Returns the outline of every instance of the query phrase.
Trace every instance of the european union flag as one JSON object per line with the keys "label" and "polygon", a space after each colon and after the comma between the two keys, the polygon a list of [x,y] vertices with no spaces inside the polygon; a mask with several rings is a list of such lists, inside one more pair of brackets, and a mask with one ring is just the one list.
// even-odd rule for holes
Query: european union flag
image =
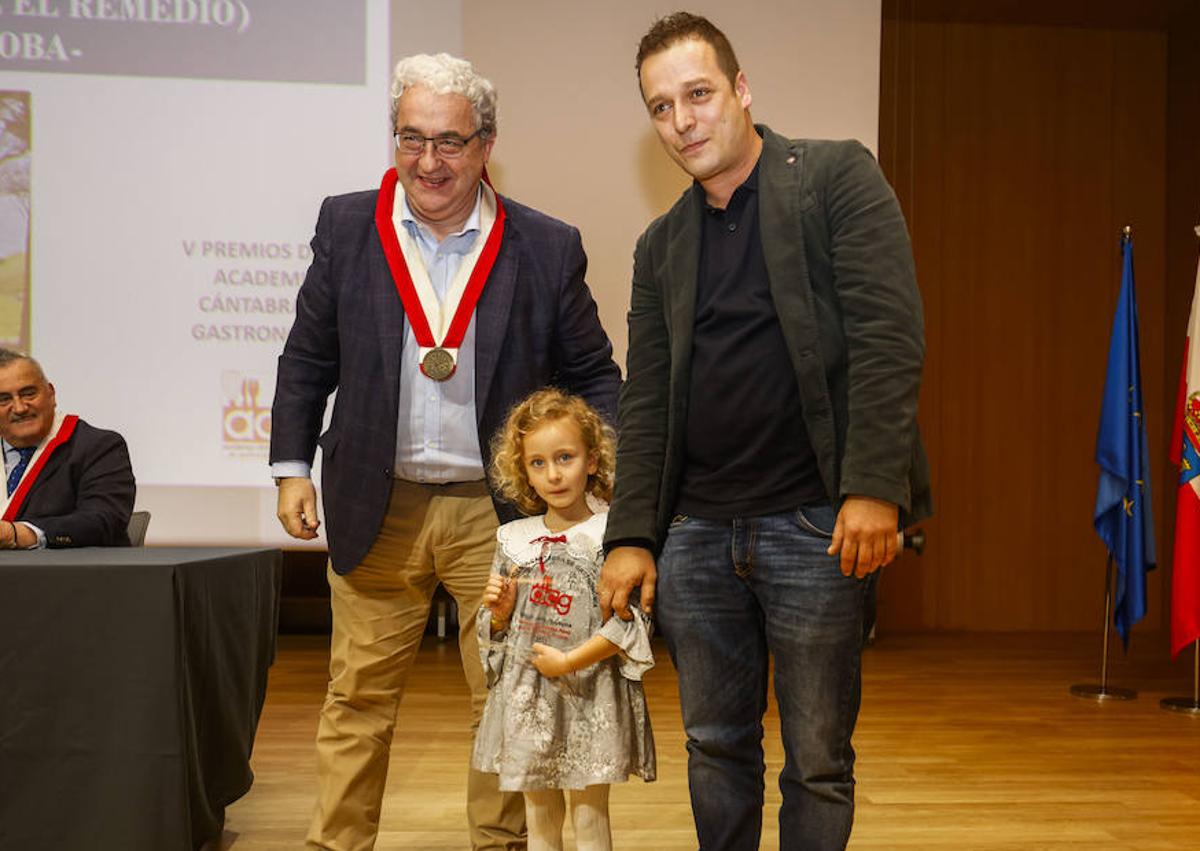
{"label": "european union flag", "polygon": [[1096,451],[1100,474],[1093,524],[1117,566],[1117,585],[1114,602],[1114,623],[1127,647],[1131,627],[1146,613],[1146,574],[1156,563],[1147,444],[1145,430],[1139,360],[1139,341],[1131,238],[1126,234],[1122,240],[1123,268],[1121,288],[1112,330],[1107,373]]}

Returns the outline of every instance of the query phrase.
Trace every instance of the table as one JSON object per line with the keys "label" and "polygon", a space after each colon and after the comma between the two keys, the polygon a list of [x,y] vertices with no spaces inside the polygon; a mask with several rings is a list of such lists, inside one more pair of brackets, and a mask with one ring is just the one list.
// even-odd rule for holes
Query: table
{"label": "table", "polygon": [[0,850],[37,849],[194,850],[221,833],[225,807],[248,791],[253,780],[249,759],[275,648],[281,565],[279,550],[232,548],[89,548],[0,553]]}

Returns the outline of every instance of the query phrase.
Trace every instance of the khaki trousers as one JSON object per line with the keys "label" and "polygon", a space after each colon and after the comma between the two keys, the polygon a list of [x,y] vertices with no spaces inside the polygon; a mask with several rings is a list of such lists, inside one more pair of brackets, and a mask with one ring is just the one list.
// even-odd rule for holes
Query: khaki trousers
{"label": "khaki trousers", "polygon": [[[487,695],[475,627],[476,615],[493,559],[497,518],[484,482],[443,485],[425,485],[395,480],[383,529],[363,561],[343,577],[328,569],[333,619],[330,660],[330,681],[319,724],[317,743],[319,795],[308,837],[308,846],[333,851],[370,851],[375,844],[394,728],[408,673],[425,630],[435,587],[440,581],[457,602],[460,626],[459,643],[465,677],[471,692],[473,724],[477,726]],[[473,849],[524,849],[524,803],[520,793],[500,793],[497,776],[467,769],[467,816]]]}

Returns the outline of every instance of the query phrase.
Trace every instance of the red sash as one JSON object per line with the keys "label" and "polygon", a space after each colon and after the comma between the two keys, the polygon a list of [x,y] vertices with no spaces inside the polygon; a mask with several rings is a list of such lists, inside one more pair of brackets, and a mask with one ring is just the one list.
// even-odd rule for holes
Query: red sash
{"label": "red sash", "polygon": [[[398,292],[418,345],[424,348],[440,347],[457,349],[461,344],[500,248],[506,214],[499,194],[495,192],[496,208],[496,219],[469,279],[444,341],[435,340],[416,291],[397,237],[393,220],[395,192],[398,176],[395,168],[390,168],[383,177],[377,200],[375,219],[382,246]],[[491,186],[485,171],[483,180]]]}
{"label": "red sash", "polygon": [[26,470],[16,491],[10,499],[8,506],[0,519],[10,522],[14,520],[25,498],[53,452],[70,439],[79,420],[78,415],[65,415],[59,430],[47,442],[33,466]]}

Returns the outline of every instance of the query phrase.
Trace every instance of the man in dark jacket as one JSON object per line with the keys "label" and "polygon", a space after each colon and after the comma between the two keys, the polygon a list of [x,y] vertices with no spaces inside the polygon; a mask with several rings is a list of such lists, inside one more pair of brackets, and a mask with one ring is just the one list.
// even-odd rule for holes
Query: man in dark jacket
{"label": "man in dark jacket", "polygon": [[37,361],[13,350],[0,349],[0,443],[4,456],[6,484],[0,503],[0,548],[25,549],[48,547],[129,546],[127,529],[135,498],[135,482],[126,445],[119,433],[94,428],[76,416],[57,412],[55,392]]}
{"label": "man in dark jacket", "polygon": [[656,23],[641,42],[637,61],[641,90],[652,123],[669,156],[696,181],[671,210],[650,225],[637,244],[629,319],[628,379],[621,393],[616,487],[606,535],[607,560],[600,581],[600,604],[624,614],[632,591],[639,586],[642,607],[655,608],[679,675],[694,817],[702,849],[758,849],[763,805],[762,723],[771,660],[786,758],[782,773],[781,848],[841,848],[847,843],[853,818],[853,731],[859,704],[863,607],[876,571],[896,556],[899,528],[929,513],[928,473],[915,419],[924,348],[922,311],[905,224],[895,198],[867,150],[857,143],[790,140],[751,122],[751,90],[725,35],[703,18],[679,12]]}

